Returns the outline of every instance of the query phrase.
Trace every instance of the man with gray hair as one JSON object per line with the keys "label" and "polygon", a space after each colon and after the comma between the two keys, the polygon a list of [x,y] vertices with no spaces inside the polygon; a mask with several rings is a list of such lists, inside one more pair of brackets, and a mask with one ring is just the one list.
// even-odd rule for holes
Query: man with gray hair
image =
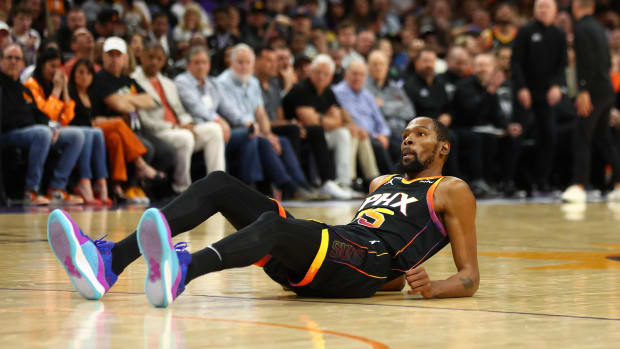
{"label": "man with gray hair", "polygon": [[389,64],[388,59],[384,52],[376,50],[370,53],[368,59],[368,71],[369,75],[366,81],[365,87],[373,96],[390,129],[389,150],[393,161],[397,161],[401,152],[400,148],[402,141],[401,134],[410,120],[416,115],[413,105],[403,88],[402,84],[388,79]]}
{"label": "man with gray hair", "polygon": [[[235,112],[229,115],[229,121],[233,127],[245,130],[250,129],[250,137],[257,138],[259,154],[266,177],[292,198],[303,199],[311,199],[316,196],[310,192],[310,186],[302,170],[296,155],[288,139],[275,135],[271,130],[269,119],[265,110],[261,89],[257,78],[253,76],[254,71],[255,57],[254,51],[246,44],[236,44],[231,53],[231,67],[218,76],[216,80],[220,88],[227,93],[222,96]],[[234,138],[229,144],[228,152],[233,152],[236,145]]]}
{"label": "man with gray hair", "polygon": [[302,126],[322,126],[325,130],[325,135],[328,147],[334,151],[335,169],[335,178],[339,186],[332,181],[326,181],[323,185],[322,190],[336,197],[347,199],[353,195],[350,189],[351,183],[351,134],[346,124],[339,104],[333,92],[329,87],[333,77],[335,66],[334,61],[327,54],[319,54],[311,63],[309,77],[294,86],[288,94],[284,97],[282,105],[284,110],[285,118],[298,121]]}
{"label": "man with gray hair", "polygon": [[[346,69],[344,80],[332,88],[340,104],[346,113],[352,116],[352,122],[349,128],[353,136],[352,159],[352,167],[356,167],[356,155],[358,155],[365,180],[370,180],[378,175],[380,171],[383,175],[394,172],[391,160],[388,151],[390,130],[385,121],[373,96],[364,87],[367,74],[366,64],[361,60],[353,60]],[[356,172],[352,170],[353,178],[357,177]],[[376,169],[378,164],[380,169]]]}

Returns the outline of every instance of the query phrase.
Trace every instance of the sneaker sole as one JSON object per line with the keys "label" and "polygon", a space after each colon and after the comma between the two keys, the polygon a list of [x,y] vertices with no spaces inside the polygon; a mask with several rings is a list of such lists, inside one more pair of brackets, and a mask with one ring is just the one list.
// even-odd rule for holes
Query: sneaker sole
{"label": "sneaker sole", "polygon": [[145,211],[138,225],[137,236],[140,251],[146,262],[147,266],[147,273],[145,279],[145,293],[150,303],[156,307],[167,307],[176,297],[176,291],[181,279],[178,258],[172,245],[170,229],[167,222],[159,210],[152,208]]}
{"label": "sneaker sole", "polygon": [[[67,214],[58,209],[49,214],[47,232],[49,244],[55,255],[65,270],[71,282],[81,295],[87,299],[96,300],[102,297],[106,293],[106,288],[97,277],[101,273],[92,269],[84,252],[83,246],[78,239],[79,230],[76,225]],[[101,270],[103,264],[100,256],[97,256],[99,265]]]}

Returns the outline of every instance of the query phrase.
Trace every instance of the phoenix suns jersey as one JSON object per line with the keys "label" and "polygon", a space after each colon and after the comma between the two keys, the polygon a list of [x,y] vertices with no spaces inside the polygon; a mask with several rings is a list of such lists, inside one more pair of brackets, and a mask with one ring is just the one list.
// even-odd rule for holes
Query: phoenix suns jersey
{"label": "phoenix suns jersey", "polygon": [[385,241],[391,250],[393,271],[403,272],[420,264],[440,250],[450,241],[445,229],[434,211],[433,196],[435,189],[444,177],[435,177],[419,178],[408,181],[401,175],[393,175],[388,177],[375,191],[367,196],[359,208],[353,221],[346,226],[355,230],[360,229],[370,231]]}

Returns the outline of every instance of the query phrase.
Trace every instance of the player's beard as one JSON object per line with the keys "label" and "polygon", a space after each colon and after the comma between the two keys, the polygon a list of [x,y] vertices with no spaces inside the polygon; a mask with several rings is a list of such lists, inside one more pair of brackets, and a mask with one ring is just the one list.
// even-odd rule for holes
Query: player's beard
{"label": "player's beard", "polygon": [[429,167],[432,163],[435,157],[436,153],[438,149],[438,145],[433,151],[430,157],[423,162],[419,158],[417,153],[415,153],[415,158],[409,162],[405,163],[402,157],[402,155],[396,169],[399,173],[416,174],[420,172]]}

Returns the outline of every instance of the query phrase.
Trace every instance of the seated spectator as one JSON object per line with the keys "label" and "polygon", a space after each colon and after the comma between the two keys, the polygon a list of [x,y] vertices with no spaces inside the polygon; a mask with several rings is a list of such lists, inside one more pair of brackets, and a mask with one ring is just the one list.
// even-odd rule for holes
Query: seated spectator
{"label": "seated spectator", "polygon": [[448,52],[446,59],[447,67],[447,71],[437,76],[437,78],[443,85],[450,103],[453,99],[456,85],[463,79],[471,73],[471,66],[469,53],[463,48],[459,46],[453,46]]}
{"label": "seated spectator", "polygon": [[[68,76],[70,74],[73,66],[79,59],[87,59],[94,63],[94,47],[95,49],[94,39],[91,33],[84,27],[80,27],[75,30],[71,37],[71,49],[74,53],[74,57],[64,63],[63,69]],[[98,64],[94,64],[95,70],[98,71],[102,68]]]}
{"label": "seated spectator", "polygon": [[282,91],[283,96],[298,82],[298,78],[294,70],[293,65],[293,61],[289,47],[283,46],[276,49],[276,50],[278,78]]}
{"label": "seated spectator", "polygon": [[[508,123],[499,114],[500,108],[497,91],[502,84],[504,79],[503,73],[496,70],[494,56],[490,54],[480,54],[474,58],[474,74],[459,83],[455,92],[453,104],[454,115],[452,127],[457,133],[463,149],[468,147],[467,141],[475,139],[472,143],[479,143],[484,145],[480,148],[475,150],[471,156],[467,155],[465,163],[469,164],[472,190],[477,194],[482,196],[496,195],[487,182],[494,178],[491,172],[498,156],[500,147],[503,166],[500,177],[503,182],[514,182],[514,178],[520,149],[520,137],[522,130],[521,125],[517,123]],[[463,151],[462,155],[472,153]]]}
{"label": "seated spectator", "polygon": [[224,68],[225,54],[227,48],[235,45],[241,42],[241,38],[233,32],[234,24],[231,18],[230,5],[222,4],[213,10],[213,15],[215,26],[215,30],[213,34],[207,38],[207,44],[211,57],[212,67],[211,71],[221,72],[227,68]]}
{"label": "seated spectator", "polygon": [[495,17],[494,26],[492,27],[493,47],[510,45],[517,35],[518,27],[515,23],[516,19],[516,15],[515,10],[512,4],[508,2],[503,2],[498,5],[495,11]]}
{"label": "seated spectator", "polygon": [[[388,151],[390,131],[371,93],[364,88],[367,72],[366,64],[359,59],[350,63],[346,70],[344,80],[332,88],[340,105],[353,119],[351,130],[353,143],[352,148],[352,164],[356,164],[355,159],[358,157],[364,173],[364,179],[369,181],[381,174],[387,174],[395,172]],[[356,171],[353,171],[352,179],[357,177]]]}
{"label": "seated spectator", "polygon": [[348,199],[352,197],[351,187],[352,183],[351,172],[351,133],[345,124],[341,110],[333,91],[329,87],[334,73],[335,65],[332,59],[328,55],[320,54],[311,62],[309,78],[303,80],[296,84],[284,98],[282,104],[286,119],[296,119],[303,127],[322,126],[325,131],[325,136],[329,149],[334,151],[335,173],[336,182],[329,180],[324,182],[321,191],[337,199]]}
{"label": "seated spectator", "polygon": [[202,34],[205,38],[212,34],[212,28],[210,28],[205,20],[201,15],[201,9],[199,5],[195,3],[188,3],[185,7],[184,13],[178,24],[173,31],[173,38],[175,42],[189,42],[192,37],[196,34]]}
{"label": "seated spectator", "polygon": [[149,35],[151,40],[155,41],[162,45],[168,57],[172,59],[176,59],[176,47],[172,36],[169,31],[170,31],[169,21],[167,13],[160,12],[162,13],[155,13],[152,17],[152,22],[151,31]]}
{"label": "seated spectator", "polygon": [[41,42],[41,38],[38,32],[32,28],[33,18],[33,14],[31,10],[25,7],[18,7],[13,14],[12,21],[13,21],[13,25],[11,29],[11,33],[12,41],[21,45],[24,51],[26,65],[34,64],[36,60],[36,53]]}
{"label": "seated spectator", "polygon": [[263,1],[255,1],[250,6],[246,19],[246,24],[242,31],[242,35],[243,41],[255,49],[261,46],[266,35],[266,23],[267,19],[266,14],[266,9]]}
{"label": "seated spectator", "polygon": [[[136,146],[137,153],[131,154],[133,160],[140,159],[140,155],[144,155],[147,163],[157,157],[166,164],[160,166],[166,169],[174,167],[174,149],[164,141],[157,137],[147,130],[142,130],[139,119],[136,112],[141,109],[149,109],[155,106],[153,99],[132,79],[127,75],[123,73],[127,60],[127,45],[120,37],[109,37],[105,42],[103,49],[103,69],[95,75],[95,84],[96,88],[92,97],[93,103],[93,114],[97,117],[101,116],[111,118],[116,121],[120,117],[128,120],[132,129],[139,131],[137,135],[141,142],[147,149],[146,155]],[[137,177],[149,180],[161,179],[165,177],[163,173],[146,166],[138,160]],[[126,191],[124,197],[120,192],[115,192],[120,198],[137,199],[146,202],[148,198],[141,188],[136,185],[131,185]],[[124,164],[124,158],[120,157],[117,161]],[[116,189],[120,188],[119,184]]]}
{"label": "seated spectator", "polygon": [[349,21],[344,21],[339,24],[336,34],[339,46],[344,50],[344,56],[342,60],[341,67],[346,68],[350,62],[356,59],[365,59],[360,54],[355,51],[356,37],[357,39],[355,24]]}
{"label": "seated spectator", "polygon": [[390,129],[389,148],[392,161],[396,163],[400,157],[401,151],[400,147],[402,142],[401,135],[409,121],[415,117],[416,115],[413,105],[399,82],[388,79],[389,64],[386,55],[381,51],[376,50],[370,53],[368,60],[368,64],[369,76],[366,82],[366,88],[374,97]]}
{"label": "seated spectator", "polygon": [[367,59],[368,55],[375,45],[376,41],[376,36],[374,32],[370,30],[361,30],[357,35],[355,47],[355,52],[362,56],[364,61]]}
{"label": "seated spectator", "polygon": [[[147,152],[144,146],[121,117],[114,117],[94,116],[92,107],[93,103],[92,98],[94,87],[93,81],[95,76],[94,67],[90,60],[80,59],[73,67],[69,81],[69,92],[71,97],[75,102],[75,117],[71,120],[70,125],[81,127],[95,126],[103,132],[105,145],[109,158],[112,186],[112,192],[120,201],[129,200],[129,203],[140,203],[144,201],[140,198],[127,198],[120,184],[128,181],[126,163],[132,163],[144,173],[152,173],[156,171],[150,167],[141,156]],[[101,180],[96,180],[94,187],[94,195],[105,204],[109,204],[107,183]]]}
{"label": "seated spectator", "polygon": [[[68,130],[82,132],[84,137],[84,144],[78,160],[79,178],[78,184],[75,188],[76,193],[80,195],[87,205],[99,205],[103,203],[94,197],[91,181],[93,173],[90,163],[94,164],[95,177],[97,181],[107,185],[106,179],[108,175],[106,163],[106,157],[103,134],[101,130],[90,127],[79,128],[72,126],[67,127],[74,117],[75,102],[71,99],[68,89],[68,79],[61,67],[60,63],[61,53],[56,49],[51,47],[44,50],[39,57],[32,77],[25,82],[25,86],[30,89],[39,110],[49,117],[50,121],[59,125],[62,133]],[[108,201],[107,196],[103,199]]]}
{"label": "seated spectator", "polygon": [[[314,195],[309,192],[310,186],[302,170],[296,155],[288,139],[279,137],[272,133],[268,117],[265,111],[261,91],[258,80],[253,76],[255,56],[253,51],[247,44],[238,44],[233,49],[231,56],[231,67],[221,74],[216,80],[221,89],[227,92],[221,96],[228,100],[228,104],[234,108],[235,112],[232,119],[228,120],[232,126],[245,130],[248,126],[253,125],[258,139],[259,155],[267,178],[284,191],[285,194],[300,199],[311,199]],[[228,146],[230,152],[234,152],[233,148],[238,145],[232,139]]]}
{"label": "seated spectator", "polygon": [[[314,159],[320,159],[317,167],[320,177],[321,183],[334,179],[329,170],[329,152],[326,141],[323,127],[319,126],[311,126],[305,127],[299,124],[296,119],[289,120],[284,117],[284,112],[282,106],[282,98],[283,94],[278,79],[276,52],[269,47],[258,50],[257,54],[255,74],[260,84],[261,90],[266,112],[269,118],[272,130],[275,134],[288,138],[297,156],[303,160],[302,150],[302,146],[309,149],[312,154]],[[310,165],[307,161],[305,165]],[[306,175],[310,172],[306,170]]]}
{"label": "seated spectator", "polygon": [[[28,149],[28,167],[25,179],[25,187],[24,204],[29,205],[43,205],[51,202],[57,204],[81,204],[84,200],[66,193],[66,187],[69,176],[77,161],[84,143],[84,138],[82,133],[76,130],[52,128],[48,126],[50,119],[36,107],[33,94],[19,80],[19,73],[24,66],[24,58],[21,46],[12,43],[4,49],[2,58],[0,62],[0,84],[2,88],[2,134],[0,138],[1,144]],[[50,147],[61,151],[60,158],[50,180],[47,199],[40,195],[39,191],[43,173],[43,169]]]}
{"label": "seated spectator", "polygon": [[122,15],[122,21],[125,25],[129,34],[134,33],[138,33],[145,34],[149,32],[150,26],[150,21],[146,14],[141,7],[137,5],[138,1],[128,0],[121,0],[118,6]]}
{"label": "seated spectator", "polygon": [[[106,7],[98,11],[96,17],[96,21],[91,31],[95,38],[95,39],[104,38],[104,39],[113,36],[115,32],[116,27],[119,21],[119,14],[117,10],[110,8]],[[85,4],[83,7],[88,17],[88,13]]]}
{"label": "seated spectator", "polygon": [[10,33],[10,29],[8,25],[4,22],[0,20],[0,50],[2,50],[11,43],[12,43],[12,39]]}
{"label": "seated spectator", "polygon": [[[58,40],[63,57],[63,61],[65,61],[73,56],[75,51],[71,46],[73,39],[74,32],[80,28],[86,28],[87,20],[84,11],[80,7],[76,6],[68,10],[66,17],[66,22],[61,27],[57,34]],[[66,72],[69,74],[70,70]]]}
{"label": "seated spectator", "polygon": [[172,184],[172,188],[178,195],[186,190],[191,183],[190,170],[192,154],[197,151],[203,151],[207,173],[214,171],[226,171],[224,150],[225,146],[222,128],[214,122],[207,122],[196,125],[181,103],[176,86],[171,80],[161,74],[161,70],[164,66],[167,59],[166,54],[159,43],[151,43],[144,48],[141,60],[142,66],[137,68],[131,76],[154,100],[158,106],[147,110],[139,110],[142,126],[169,143],[174,147],[176,152],[175,167]]}

